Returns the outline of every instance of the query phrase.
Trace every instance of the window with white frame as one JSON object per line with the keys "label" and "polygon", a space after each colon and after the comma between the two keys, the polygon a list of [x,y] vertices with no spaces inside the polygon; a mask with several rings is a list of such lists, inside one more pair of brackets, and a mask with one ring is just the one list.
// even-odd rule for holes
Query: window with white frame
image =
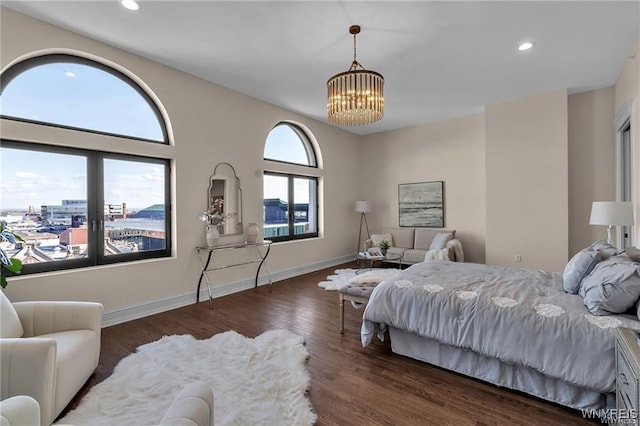
{"label": "window with white frame", "polygon": [[[282,241],[318,237],[318,191],[317,158],[309,137],[303,129],[292,123],[280,122],[269,133],[265,142],[264,159],[269,161],[270,170],[264,172],[263,181],[263,228],[264,238],[274,241]],[[296,173],[290,170],[296,168]]]}
{"label": "window with white frame", "polygon": [[[157,106],[143,89],[127,76],[98,62],[70,55],[47,55],[26,60],[11,67],[2,74],[0,97],[0,117],[4,120],[19,121],[27,132],[44,126],[64,128],[74,140],[86,140],[86,146],[65,146],[58,132],[38,132],[51,135],[51,140],[22,140],[13,133],[11,140],[3,139],[0,148],[1,209],[0,218],[9,230],[22,237],[23,242],[4,239],[0,243],[5,251],[23,261],[23,274],[167,256],[171,253],[170,180],[170,159],[151,156],[121,154],[129,144],[168,144],[167,129]],[[122,146],[118,153],[95,149],[91,142],[97,134],[109,146]]]}

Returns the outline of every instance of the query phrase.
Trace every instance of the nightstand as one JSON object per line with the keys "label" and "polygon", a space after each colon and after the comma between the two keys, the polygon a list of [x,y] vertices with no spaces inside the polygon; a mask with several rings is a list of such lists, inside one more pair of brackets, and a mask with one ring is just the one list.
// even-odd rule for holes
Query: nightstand
{"label": "nightstand", "polygon": [[640,378],[640,345],[638,342],[635,331],[627,328],[618,328],[617,331],[615,351],[616,355],[616,415],[619,421],[615,424],[638,425],[638,417],[640,406],[639,400],[640,396],[639,390]]}

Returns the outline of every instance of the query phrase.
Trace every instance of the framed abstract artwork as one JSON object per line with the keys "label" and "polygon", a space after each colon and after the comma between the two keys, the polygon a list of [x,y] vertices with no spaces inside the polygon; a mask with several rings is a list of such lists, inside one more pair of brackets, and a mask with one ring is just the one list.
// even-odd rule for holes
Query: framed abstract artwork
{"label": "framed abstract artwork", "polygon": [[427,227],[440,228],[444,227],[444,181],[429,182],[399,184],[398,189],[399,215],[399,226],[404,227]]}

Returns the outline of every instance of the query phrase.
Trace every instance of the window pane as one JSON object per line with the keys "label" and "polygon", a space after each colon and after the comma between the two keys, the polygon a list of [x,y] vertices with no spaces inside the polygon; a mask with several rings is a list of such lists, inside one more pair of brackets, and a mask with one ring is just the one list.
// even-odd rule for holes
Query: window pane
{"label": "window pane", "polygon": [[288,206],[288,178],[284,176],[264,175],[264,201],[263,220],[264,224],[263,229],[265,238],[280,237],[289,235],[288,220],[289,215]]}
{"label": "window pane", "polygon": [[86,64],[70,62],[45,63],[30,67],[13,78],[4,88],[0,97],[0,114],[5,116],[90,130],[164,142],[165,138],[158,117],[146,99],[128,83],[105,70]]}
{"label": "window pane", "polygon": [[105,159],[103,163],[104,171],[104,256],[128,253],[133,253],[157,250],[162,250],[166,249],[165,186],[165,165],[147,162],[113,159]]}
{"label": "window pane", "polygon": [[297,177],[294,180],[294,234],[299,235],[317,232],[317,228],[315,219],[317,215],[315,211],[316,187],[316,180]]}
{"label": "window pane", "polygon": [[266,139],[264,154],[264,158],[268,159],[305,165],[315,166],[315,159],[308,141],[302,139],[300,135],[293,129],[291,125],[285,124],[280,124],[272,129]]}
{"label": "window pane", "polygon": [[85,156],[4,148],[0,149],[0,164],[2,183],[2,220],[7,221],[7,228],[24,239],[25,243],[6,241],[2,241],[3,247],[10,256],[14,256],[26,264],[49,262],[87,258],[87,160]]}

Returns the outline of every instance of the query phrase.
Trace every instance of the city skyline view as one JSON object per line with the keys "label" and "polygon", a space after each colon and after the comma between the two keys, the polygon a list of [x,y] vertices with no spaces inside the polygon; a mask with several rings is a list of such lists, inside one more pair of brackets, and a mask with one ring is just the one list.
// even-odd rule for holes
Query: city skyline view
{"label": "city skyline view", "polygon": [[[42,205],[60,205],[62,200],[86,200],[88,192],[86,185],[86,160],[83,156],[11,149],[2,147],[0,151],[0,186],[2,197],[0,201],[0,211],[26,211],[30,205],[37,209]],[[142,209],[152,205],[164,203],[164,169],[162,165],[115,159],[104,159],[105,184],[104,204],[126,203],[128,209]]]}

